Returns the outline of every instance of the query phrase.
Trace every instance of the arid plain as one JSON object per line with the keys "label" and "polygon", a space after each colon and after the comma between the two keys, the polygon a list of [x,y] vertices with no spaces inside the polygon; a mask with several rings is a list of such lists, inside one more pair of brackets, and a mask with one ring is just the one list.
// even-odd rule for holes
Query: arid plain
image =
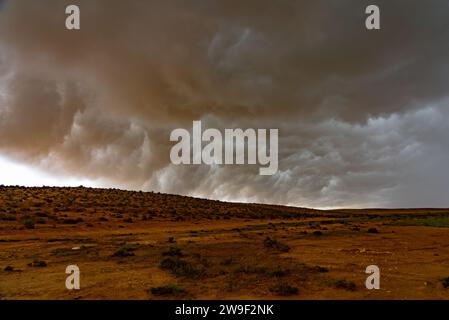
{"label": "arid plain", "polygon": [[[46,188],[0,187],[0,299],[449,299],[449,209],[403,209],[331,210],[327,211],[271,205],[228,203],[166,194],[124,191],[114,189],[70,188]],[[81,290],[70,290],[65,287],[66,274],[65,270],[68,265],[77,265],[81,272]],[[380,290],[366,290],[365,283],[367,276],[365,270],[368,265],[378,265],[381,273]]]}

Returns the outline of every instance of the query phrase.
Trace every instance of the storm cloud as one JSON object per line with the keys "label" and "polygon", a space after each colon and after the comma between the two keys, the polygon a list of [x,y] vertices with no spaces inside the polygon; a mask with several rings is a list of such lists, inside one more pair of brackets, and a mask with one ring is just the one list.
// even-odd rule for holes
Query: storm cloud
{"label": "storm cloud", "polygon": [[[336,1],[267,1],[181,0],[177,1],[59,0],[19,0],[3,2],[0,8],[0,153],[19,162],[37,166],[55,174],[102,180],[109,186],[183,194],[225,200],[275,203],[319,207],[449,207],[449,41],[449,5],[438,0],[376,1],[381,10],[381,31],[368,31],[365,27],[365,9],[371,2],[358,0]],[[216,128],[279,128],[279,172],[272,176],[259,176],[256,166],[176,166],[169,163],[170,131],[178,127],[190,128],[193,120],[201,120],[205,126]],[[81,31],[70,31],[65,28],[65,6],[76,3],[81,8]]]}

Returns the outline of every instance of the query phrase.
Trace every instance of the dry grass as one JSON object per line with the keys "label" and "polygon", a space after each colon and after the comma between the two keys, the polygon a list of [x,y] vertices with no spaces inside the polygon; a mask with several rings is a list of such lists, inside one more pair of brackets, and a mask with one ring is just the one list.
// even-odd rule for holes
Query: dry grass
{"label": "dry grass", "polygon": [[[0,299],[149,299],[157,298],[208,299],[242,298],[259,299],[281,298],[306,299],[325,298],[424,299],[447,299],[447,276],[449,272],[449,234],[447,228],[448,210],[340,210],[324,211],[278,206],[230,203],[155,193],[133,192],[110,189],[70,188],[36,188],[0,187]],[[65,290],[65,269],[70,263],[80,266],[82,277],[82,289],[78,292]],[[369,291],[364,288],[366,276],[365,267],[376,263],[381,269],[381,290]]]}

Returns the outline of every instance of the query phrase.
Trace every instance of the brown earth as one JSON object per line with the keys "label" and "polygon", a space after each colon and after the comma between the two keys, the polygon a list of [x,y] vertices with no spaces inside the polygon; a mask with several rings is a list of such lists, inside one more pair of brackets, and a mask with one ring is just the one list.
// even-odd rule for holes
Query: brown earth
{"label": "brown earth", "polygon": [[[0,187],[0,299],[449,299],[449,209],[353,210],[337,210],[325,211],[269,205],[229,203],[164,194],[123,191],[113,189]],[[81,271],[81,290],[68,291],[65,286],[67,265],[78,265]],[[379,266],[381,273],[380,291],[365,289],[366,267],[373,264]]]}

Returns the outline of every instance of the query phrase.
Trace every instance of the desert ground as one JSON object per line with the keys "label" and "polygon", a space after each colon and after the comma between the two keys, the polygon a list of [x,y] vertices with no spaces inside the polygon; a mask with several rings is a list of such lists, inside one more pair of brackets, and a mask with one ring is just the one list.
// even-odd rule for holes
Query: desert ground
{"label": "desert ground", "polygon": [[[148,192],[133,192],[114,189],[72,188],[29,188],[0,186],[0,299],[449,299],[449,209],[417,209],[317,210],[271,205],[230,203]],[[68,290],[65,286],[67,265],[77,265],[81,272],[81,290]],[[365,270],[368,265],[377,265],[381,271],[380,290],[369,290],[364,286],[367,275]]]}

